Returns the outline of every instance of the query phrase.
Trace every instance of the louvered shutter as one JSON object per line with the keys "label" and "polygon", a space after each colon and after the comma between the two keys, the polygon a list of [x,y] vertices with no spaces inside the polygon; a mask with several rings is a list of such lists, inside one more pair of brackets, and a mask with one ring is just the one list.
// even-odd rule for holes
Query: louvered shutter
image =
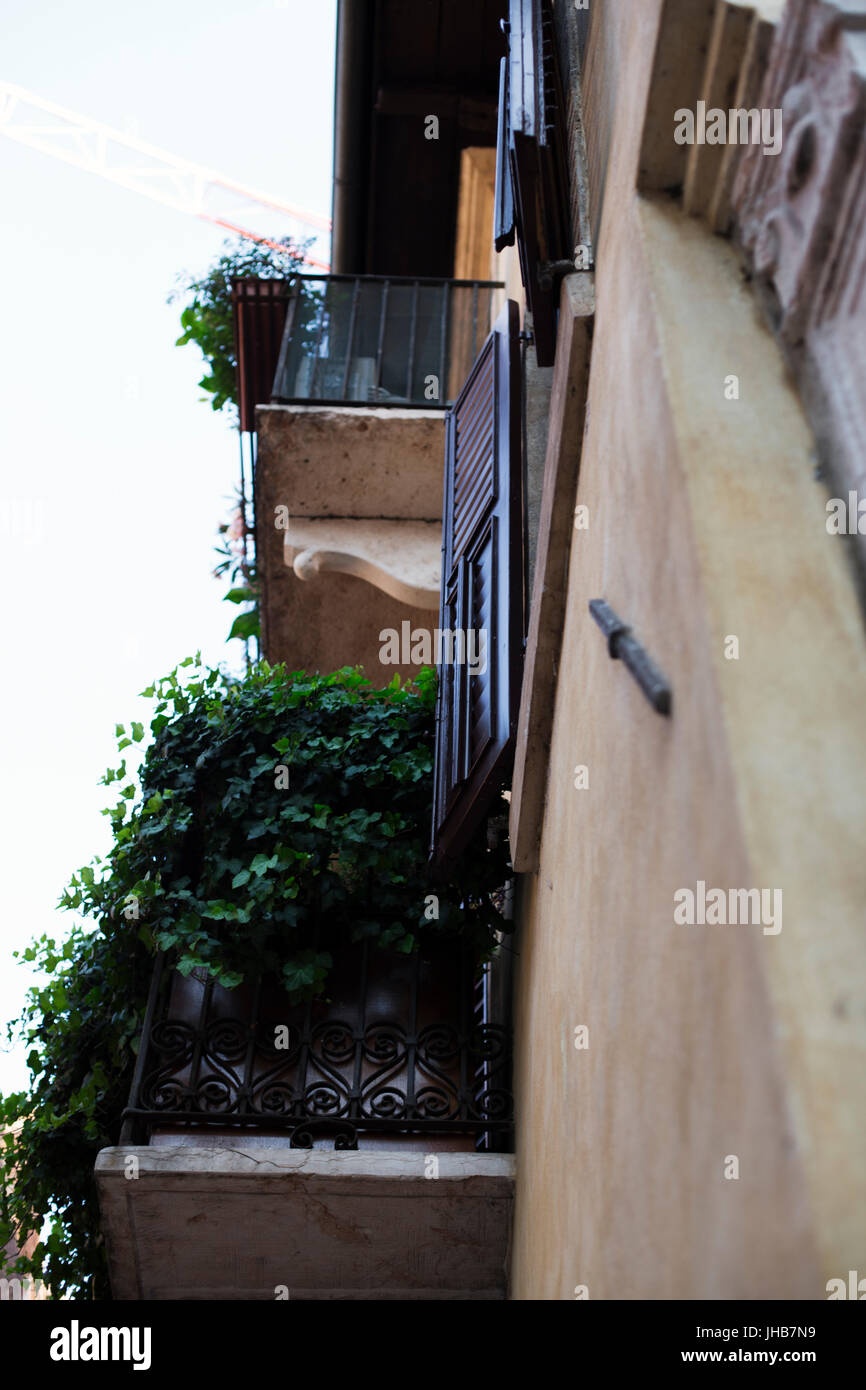
{"label": "louvered shutter", "polygon": [[239,420],[240,431],[255,431],[255,406],[270,403],[274,377],[280,353],[291,287],[287,281],[249,277],[233,279],[231,295]]}
{"label": "louvered shutter", "polygon": [[[549,0],[510,0],[507,55],[500,76],[495,244],[498,251],[511,242],[516,228],[522,278],[532,319],[538,366],[550,366],[554,361],[558,294],[557,280],[545,267],[574,258],[568,207],[568,183],[560,116],[562,101],[556,56],[552,14]],[[506,196],[506,172],[511,190]]]}
{"label": "louvered shutter", "polygon": [[517,304],[508,301],[447,418],[442,581],[439,623],[440,633],[472,632],[486,634],[486,668],[473,675],[467,662],[443,660],[439,666],[431,871],[440,876],[459,855],[488,812],[508,772],[518,709],[523,633],[523,550],[520,409],[519,322]]}

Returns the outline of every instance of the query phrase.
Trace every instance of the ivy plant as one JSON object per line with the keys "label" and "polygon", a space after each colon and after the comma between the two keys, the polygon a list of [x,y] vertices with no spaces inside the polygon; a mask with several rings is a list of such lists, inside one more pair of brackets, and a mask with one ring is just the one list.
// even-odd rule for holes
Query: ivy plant
{"label": "ivy plant", "polygon": [[229,521],[221,524],[218,529],[220,540],[215,548],[219,559],[213,571],[214,578],[228,577],[231,585],[223,600],[236,605],[247,605],[237,615],[228,634],[227,640],[238,638],[248,645],[251,640],[260,643],[260,588],[255,558],[249,554],[252,537],[244,523],[244,499],[239,496]]}
{"label": "ivy plant", "polygon": [[287,238],[270,245],[238,237],[235,242],[227,238],[222,253],[203,276],[180,275],[168,303],[185,300],[181,315],[182,334],[177,340],[178,347],[194,343],[202,353],[207,369],[199,384],[215,411],[237,408],[236,361],[234,342],[231,297],[232,280],[246,277],[288,279],[302,268],[308,243],[296,243]]}
{"label": "ivy plant", "polygon": [[[508,873],[506,851],[481,835],[461,859],[458,878],[431,894],[425,870],[432,792],[435,672],[422,671],[414,685],[373,689],[356,668],[321,677],[257,664],[240,680],[203,668],[192,658],[143,693],[155,702],[148,743],[144,724],[117,725],[119,761],[101,780],[112,791],[110,851],[74,875],[60,903],[81,918],[62,944],[44,935],[23,953],[48,981],[31,990],[22,1017],[9,1027],[27,1040],[31,1089],[0,1099],[0,1125],[15,1125],[0,1156],[0,1245],[21,1230],[48,1232],[17,1270],[45,1280],[54,1294],[109,1296],[92,1170],[98,1149],[116,1143],[135,1061],[155,952],[164,951],[181,975],[201,970],[229,990],[263,969],[281,978],[290,1003],[326,994],[334,953],[343,943],[367,939],[386,951],[412,952],[434,938],[466,939],[481,958],[506,925],[494,904]],[[136,751],[147,744],[137,775],[131,773]]]}

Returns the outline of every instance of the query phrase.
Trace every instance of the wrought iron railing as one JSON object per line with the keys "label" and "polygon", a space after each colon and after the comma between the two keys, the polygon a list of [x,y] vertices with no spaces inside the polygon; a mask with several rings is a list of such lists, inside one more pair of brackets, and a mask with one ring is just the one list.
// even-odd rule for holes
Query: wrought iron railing
{"label": "wrought iron railing", "polygon": [[333,275],[299,276],[293,280],[271,400],[278,403],[311,402],[437,408],[444,408],[456,398],[489,331],[496,292],[503,288],[501,282]]}
{"label": "wrought iron railing", "polygon": [[490,1020],[490,991],[469,958],[453,948],[396,957],[363,943],[336,951],[327,1000],[290,1008],[278,980],[264,978],[229,992],[209,980],[176,975],[163,955],[157,959],[121,1143],[140,1143],[163,1130],[246,1129],[289,1136],[292,1147],[308,1148],[323,1140],[342,1148],[357,1148],[367,1135],[466,1135],[468,1148],[508,1149],[512,1123],[509,1032],[504,1023]]}

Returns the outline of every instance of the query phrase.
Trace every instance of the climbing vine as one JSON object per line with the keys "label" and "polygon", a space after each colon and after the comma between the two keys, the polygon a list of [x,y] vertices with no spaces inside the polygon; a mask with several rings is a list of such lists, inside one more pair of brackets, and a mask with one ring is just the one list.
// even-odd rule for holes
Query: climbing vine
{"label": "climbing vine", "polygon": [[[508,876],[506,852],[481,836],[462,857],[457,878],[432,896],[425,869],[431,806],[435,672],[423,670],[414,684],[373,689],[357,669],[312,676],[259,663],[241,680],[202,667],[191,658],[143,693],[154,701],[149,742],[143,723],[117,726],[119,762],[101,778],[113,797],[109,854],[76,872],[60,902],[79,919],[62,943],[44,935],[22,954],[46,979],[31,990],[22,1016],[9,1028],[27,1041],[32,1082],[29,1090],[0,1099],[0,1125],[14,1125],[0,1157],[0,1245],[17,1231],[47,1230],[32,1256],[21,1258],[18,1271],[45,1280],[54,1294],[109,1296],[92,1171],[98,1149],[118,1142],[121,1115],[128,1096],[155,953],[163,950],[182,976],[200,970],[230,990],[261,969],[280,977],[290,1003],[326,994],[334,950],[344,942],[368,939],[385,951],[412,952],[434,937],[461,937],[483,957],[506,924],[495,907],[496,893]],[[138,748],[146,749],[137,771],[132,770]]]}

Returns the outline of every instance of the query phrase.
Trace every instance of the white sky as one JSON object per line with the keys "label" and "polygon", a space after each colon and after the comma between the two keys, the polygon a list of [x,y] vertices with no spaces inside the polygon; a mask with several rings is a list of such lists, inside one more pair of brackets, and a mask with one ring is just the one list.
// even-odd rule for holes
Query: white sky
{"label": "white sky", "polygon": [[[225,587],[211,577],[217,524],[227,518],[238,475],[238,435],[198,397],[202,361],[195,347],[177,348],[179,305],[165,305],[177,271],[203,272],[222,247],[223,231],[0,137],[0,543],[3,552],[6,667],[0,687],[0,1025],[0,1091],[22,1088],[28,1080],[22,1052],[5,1050],[5,1021],[18,1013],[30,977],[10,954],[43,932],[63,936],[72,922],[55,904],[72,872],[108,847],[108,789],[96,785],[106,767],[116,765],[114,723],[143,717],[138,692],[198,647],[209,664],[240,661],[241,643],[224,641],[236,609],[220,601]],[[152,0],[145,6],[98,0],[0,0],[0,78],[313,212],[329,215],[330,200],[335,0]]]}

